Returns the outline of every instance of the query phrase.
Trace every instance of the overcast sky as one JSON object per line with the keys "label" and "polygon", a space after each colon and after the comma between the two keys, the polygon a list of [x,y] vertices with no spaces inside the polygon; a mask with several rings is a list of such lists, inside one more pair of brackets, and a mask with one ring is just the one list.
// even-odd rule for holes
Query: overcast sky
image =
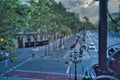
{"label": "overcast sky", "polygon": [[[99,5],[98,1],[92,0],[54,0],[57,2],[61,1],[66,8],[70,10],[69,11],[77,13],[79,13],[80,17],[80,20],[82,20],[84,16],[87,16],[90,20],[90,21],[94,23],[98,22],[99,7]],[[108,2],[108,6],[111,13],[118,12],[119,10],[119,8],[120,0],[109,0]]]}

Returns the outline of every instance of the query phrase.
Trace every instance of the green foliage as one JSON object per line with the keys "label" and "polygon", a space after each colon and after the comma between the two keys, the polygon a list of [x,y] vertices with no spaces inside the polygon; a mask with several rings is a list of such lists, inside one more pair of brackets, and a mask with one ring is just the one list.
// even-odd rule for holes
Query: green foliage
{"label": "green foliage", "polygon": [[[9,47],[14,47],[14,42],[11,40],[14,38],[14,34],[15,34],[18,32],[30,33],[34,32],[35,34],[40,33],[41,36],[48,36],[49,34],[49,39],[55,39],[61,36],[65,36],[70,34],[73,33],[79,32],[80,30],[84,29],[84,26],[91,25],[92,25],[87,18],[85,18],[87,22],[85,23],[80,22],[78,18],[74,16],[76,15],[75,14],[70,12],[67,12],[65,7],[63,6],[61,2],[59,3],[52,4],[49,0],[38,0],[38,2],[35,2],[35,0],[31,0],[29,1],[29,5],[23,4],[20,3],[19,0],[0,0],[0,31],[1,33],[0,38],[2,38],[5,40],[1,43],[4,45],[11,46]],[[8,48],[8,52],[10,51]]]}
{"label": "green foliage", "polygon": [[113,21],[109,21],[108,24],[108,29],[111,30],[120,31],[120,18],[118,17],[117,16],[114,20],[114,23]]}
{"label": "green foliage", "polygon": [[82,29],[83,29],[87,28],[85,29],[90,30],[98,29],[98,25],[94,24],[90,22],[88,16],[87,18],[86,16],[82,18],[86,21],[82,22]]}
{"label": "green foliage", "polygon": [[6,51],[10,53],[11,56],[9,57],[11,57],[13,53],[12,54],[12,50],[14,47],[14,40],[13,42],[14,34],[17,34],[15,33],[20,32],[24,30],[27,25],[28,25],[27,20],[29,18],[29,14],[31,11],[31,10],[30,6],[28,6],[24,4],[19,3],[19,0],[0,0],[0,29],[1,35],[0,33],[0,38],[3,38],[3,41],[1,43],[2,47],[7,46],[7,48],[5,48]]}
{"label": "green foliage", "polygon": [[116,25],[118,31],[120,31],[120,17],[116,17],[118,18],[115,18],[115,20],[118,25]]}

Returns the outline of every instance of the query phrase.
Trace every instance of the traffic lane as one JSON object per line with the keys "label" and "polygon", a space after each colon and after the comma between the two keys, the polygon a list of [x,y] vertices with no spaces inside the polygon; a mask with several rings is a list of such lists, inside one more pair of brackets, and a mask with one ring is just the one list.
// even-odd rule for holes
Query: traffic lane
{"label": "traffic lane", "polygon": [[[107,41],[107,47],[108,47],[114,44],[120,43],[120,38],[118,37],[112,37],[109,35],[108,34]],[[97,35],[98,34],[89,32],[89,34],[91,37],[91,39],[95,42],[93,43],[97,43],[95,44],[96,46],[96,51],[98,51],[98,40],[97,42],[98,39],[97,38],[99,37],[95,38]],[[118,45],[118,49],[120,46],[120,45]],[[117,47],[117,46],[116,45],[116,47]]]}
{"label": "traffic lane", "polygon": [[[112,37],[109,35],[107,35],[107,46],[114,45],[112,44],[120,43],[120,38],[118,37]],[[91,37],[92,37],[94,41],[98,44],[98,43],[99,42],[94,40],[98,40],[98,33],[93,33],[89,32]]]}
{"label": "traffic lane", "polygon": [[[17,59],[15,59],[15,61],[13,63],[8,62],[8,66],[7,67],[5,67],[5,63],[4,62],[0,63],[1,64],[1,67],[0,68],[1,70],[0,70],[1,72],[0,72],[1,74],[4,73],[6,71],[6,68],[7,68],[7,70],[14,69],[16,66],[25,61],[25,60],[31,57],[31,54],[32,53],[31,50],[32,50],[32,48],[22,48],[22,49],[15,49],[15,51],[17,53],[18,56]],[[41,54],[41,52],[43,53],[40,48],[39,53]],[[35,54],[39,54],[36,51],[34,52]],[[40,55],[37,55],[40,56]],[[73,38],[74,39],[74,38]],[[70,42],[71,42],[71,41]],[[41,47],[40,47],[41,48]],[[43,49],[42,49],[43,50]]]}
{"label": "traffic lane", "polygon": [[98,43],[98,33],[94,32],[92,34],[89,30],[88,32],[88,36],[90,36],[92,41],[96,43],[97,45]]}
{"label": "traffic lane", "polygon": [[[82,60],[82,62],[79,61],[77,64],[77,74],[80,75],[84,75],[85,70],[89,68],[90,69],[94,64],[98,63],[98,54],[94,51],[90,51],[90,54],[87,53],[83,55]],[[74,74],[75,72],[75,63],[71,63],[73,64],[70,66],[69,74]]]}
{"label": "traffic lane", "polygon": [[[16,56],[13,62],[10,62],[10,60],[0,62],[0,75],[5,73],[6,72],[13,70],[18,66],[19,66],[29,59],[30,58],[32,58],[32,48],[22,48],[18,49],[13,50],[16,52],[17,56],[17,58]],[[39,50],[40,52],[36,52],[35,50],[34,54],[38,54],[36,55],[41,54],[42,51],[43,54],[43,51]]]}
{"label": "traffic lane", "polygon": [[[118,37],[112,37],[109,35],[107,35],[107,38],[109,42],[116,42],[116,41],[120,42],[120,38]],[[96,39],[97,41],[98,37],[98,33],[94,32],[91,33],[89,30],[89,35],[90,33],[91,37],[94,37],[94,39]]]}
{"label": "traffic lane", "polygon": [[[48,57],[48,56],[44,58],[46,59],[39,59],[41,58],[37,55],[35,55],[35,58],[23,65],[16,69],[30,70],[43,71],[50,72],[48,71],[53,72],[58,72],[59,73],[60,72],[65,73],[67,68],[67,65],[65,65],[65,61],[62,61],[61,63],[62,58],[65,53],[67,49],[60,49],[56,52],[55,53],[55,54]],[[67,42],[68,43],[64,45],[67,46],[69,45],[69,47],[71,43],[72,44],[75,39],[75,35],[73,38],[72,36],[72,39]],[[59,69],[59,67],[62,68],[64,69]],[[33,68],[37,66],[38,66],[37,68]],[[61,66],[58,65],[61,64]],[[41,65],[38,65],[39,64]]]}
{"label": "traffic lane", "polygon": [[92,50],[91,51],[90,50],[88,54],[87,52],[87,56],[82,59],[82,65],[85,71],[86,69],[87,68],[91,68],[94,64],[98,63],[98,55],[96,51]]}
{"label": "traffic lane", "polygon": [[108,47],[111,45],[115,44],[120,43],[120,38],[117,37],[111,38],[109,35],[108,39],[108,43],[107,41]]}
{"label": "traffic lane", "polygon": [[13,69],[13,67],[15,67],[26,60],[27,59],[21,58],[23,59],[15,59],[15,61],[14,62],[10,62],[8,59],[7,64],[4,60],[1,64],[0,62],[0,75],[6,73],[4,72],[11,70],[9,69]]}
{"label": "traffic lane", "polygon": [[[77,75],[82,75],[82,67],[81,63],[77,63],[76,67]],[[69,74],[75,74],[75,63],[71,63],[73,64],[71,65],[69,70]]]}
{"label": "traffic lane", "polygon": [[[96,36],[99,36],[95,33],[91,33],[89,30],[88,33],[88,37],[90,38],[91,42],[93,42],[94,43],[96,47],[96,51],[98,51],[98,37]],[[88,45],[89,47],[89,44]]]}
{"label": "traffic lane", "polygon": [[98,63],[98,57],[91,56],[91,57],[88,58],[90,59],[84,60],[82,61],[83,67],[84,65],[84,69],[85,71],[87,67],[88,68],[90,69],[94,64]]}
{"label": "traffic lane", "polygon": [[93,50],[90,50],[86,53],[88,53],[90,57],[98,57],[98,50],[97,52],[94,48]]}
{"label": "traffic lane", "polygon": [[[43,64],[40,64],[44,66],[48,66],[47,68],[45,68],[43,67],[41,70],[45,72],[45,71],[48,72],[50,70],[51,72],[56,72],[54,70],[56,70],[56,68],[54,68],[53,66],[57,66],[53,64],[47,64],[47,65],[43,65],[44,63],[46,63],[46,62],[40,62],[43,63]],[[21,68],[23,66],[23,69],[26,70],[28,69],[31,70],[31,69],[37,69],[37,68],[33,68],[34,67],[34,64],[31,65],[31,68],[29,69],[29,66],[28,65],[30,64],[27,65],[27,63],[29,63],[30,61],[25,64],[24,64],[19,67],[16,68]],[[57,70],[59,70],[59,71],[57,71],[59,74],[61,70],[63,70],[62,72],[65,73],[67,68],[67,65],[65,65],[65,61],[62,62],[63,65],[64,67],[63,66],[64,70],[62,69],[59,70],[59,68],[57,68]],[[49,61],[51,60],[51,63],[52,61],[56,61],[58,64],[59,60],[56,60],[56,55],[55,55],[46,60],[48,60],[47,62],[49,62],[50,63]],[[58,51],[59,53],[57,53],[57,59],[60,58],[60,52],[62,52],[62,54],[64,54],[64,51],[65,49],[61,51]],[[35,58],[38,60],[40,59],[40,57],[38,57],[36,58],[37,55],[36,55]],[[28,66],[28,68],[27,69],[25,69],[26,68],[26,66]],[[51,68],[54,68],[54,69],[49,69],[49,67]],[[49,66],[48,65],[51,65],[51,67]],[[32,62],[33,63],[37,61]],[[39,59],[37,59],[37,58],[39,58]],[[71,40],[70,43],[71,43]],[[49,59],[51,59],[49,60]],[[74,38],[73,39],[74,39]],[[66,44],[67,45],[67,44]],[[69,44],[68,45],[69,45]],[[58,57],[59,56],[59,57]],[[32,60],[33,60],[33,59]],[[39,63],[38,63],[39,64]],[[56,64],[56,63],[55,63]],[[38,70],[37,71],[38,71]]]}
{"label": "traffic lane", "polygon": [[50,72],[61,73],[65,73],[67,68],[67,65],[65,65],[65,62],[61,60],[62,61],[48,59],[43,59],[45,60],[41,59],[37,59],[35,58],[30,61],[15,69],[15,70],[19,70],[32,71],[45,72]]}
{"label": "traffic lane", "polygon": [[93,41],[96,45],[97,47],[98,45],[98,35],[97,34],[93,34],[89,33],[90,38],[91,36],[92,43]]}
{"label": "traffic lane", "polygon": [[[93,65],[98,63],[98,58],[94,57],[90,57],[90,58],[86,60],[82,60],[82,62],[77,63],[77,75],[84,75],[84,72],[87,70],[85,69],[90,69]],[[72,63],[71,68],[70,66],[69,74],[74,74],[75,72],[75,63]]]}

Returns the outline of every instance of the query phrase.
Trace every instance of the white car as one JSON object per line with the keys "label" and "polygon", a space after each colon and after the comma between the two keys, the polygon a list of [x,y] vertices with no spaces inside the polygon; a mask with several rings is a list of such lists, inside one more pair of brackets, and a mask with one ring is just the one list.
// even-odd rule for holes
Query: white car
{"label": "white car", "polygon": [[89,49],[95,49],[95,47],[94,43],[90,43],[89,45]]}

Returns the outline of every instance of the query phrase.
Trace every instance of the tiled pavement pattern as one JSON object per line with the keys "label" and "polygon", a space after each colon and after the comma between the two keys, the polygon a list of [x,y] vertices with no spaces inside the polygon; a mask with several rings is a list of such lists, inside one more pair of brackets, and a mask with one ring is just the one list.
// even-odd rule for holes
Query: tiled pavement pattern
{"label": "tiled pavement pattern", "polygon": [[[70,80],[74,80],[74,75],[65,74],[59,73],[55,73],[43,72],[39,72],[29,71],[25,71],[15,70],[17,71],[13,71],[7,74],[9,77],[15,76],[20,77],[29,78],[33,80]],[[82,80],[82,76],[77,76],[77,80]],[[34,79],[34,78],[35,78],[36,79]],[[71,78],[72,79],[70,79],[70,78]]]}

